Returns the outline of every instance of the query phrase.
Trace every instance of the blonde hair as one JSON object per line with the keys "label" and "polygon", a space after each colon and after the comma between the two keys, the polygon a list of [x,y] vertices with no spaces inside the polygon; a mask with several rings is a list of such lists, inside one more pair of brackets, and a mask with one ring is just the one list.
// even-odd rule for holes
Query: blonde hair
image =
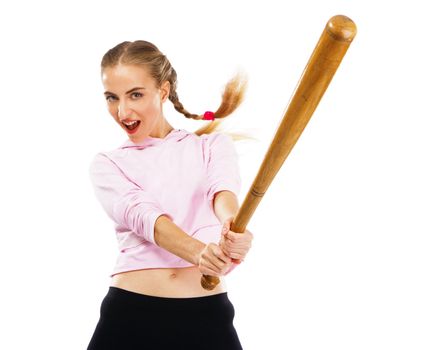
{"label": "blonde hair", "polygon": [[[188,112],[180,101],[176,90],[177,86],[177,76],[176,72],[165,55],[153,44],[149,42],[141,40],[132,41],[125,41],[108,50],[104,55],[101,62],[101,72],[106,68],[118,66],[119,64],[138,65],[147,68],[150,74],[156,82],[158,88],[166,81],[169,81],[170,85],[169,99],[176,110],[187,118],[198,120],[202,120],[203,115]],[[243,100],[247,85],[247,78],[238,72],[227,84],[222,94],[222,101],[219,107],[214,113],[215,120],[209,122],[194,132],[196,135],[208,134],[218,129],[223,119],[235,111],[240,105]],[[240,140],[249,138],[255,139],[249,135],[227,132],[234,140]]]}

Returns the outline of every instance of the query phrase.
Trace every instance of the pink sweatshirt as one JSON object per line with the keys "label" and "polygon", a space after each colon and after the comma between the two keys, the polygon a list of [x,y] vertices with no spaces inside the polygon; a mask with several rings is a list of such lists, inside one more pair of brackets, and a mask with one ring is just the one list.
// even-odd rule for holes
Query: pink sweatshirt
{"label": "pink sweatshirt", "polygon": [[89,171],[95,195],[109,217],[114,222],[119,252],[111,277],[117,273],[132,270],[154,268],[176,268],[194,266],[190,263],[158,246],[154,239],[154,225],[159,215],[165,215],[189,235],[205,243],[219,243],[222,225],[214,213],[212,203],[214,194],[223,190],[230,190],[238,196],[241,188],[241,181],[238,164],[238,158],[232,139],[229,135],[217,132],[200,136],[182,129],[174,129],[164,138],[148,137],[140,143],[133,143],[129,139],[117,149],[97,153],[90,164]]}

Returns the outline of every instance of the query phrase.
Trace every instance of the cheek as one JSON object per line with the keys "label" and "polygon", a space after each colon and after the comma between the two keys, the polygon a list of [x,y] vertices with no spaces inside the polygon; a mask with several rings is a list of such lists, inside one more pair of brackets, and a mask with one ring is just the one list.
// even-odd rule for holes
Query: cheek
{"label": "cheek", "polygon": [[119,122],[119,117],[117,112],[117,108],[111,107],[113,106],[108,106],[107,109],[109,113],[115,121],[119,124],[121,124],[120,120]]}
{"label": "cheek", "polygon": [[161,102],[157,99],[153,99],[150,103],[145,105],[146,106],[141,107],[141,111],[144,112],[142,113],[148,116],[152,116],[157,115],[161,107]]}
{"label": "cheek", "polygon": [[160,109],[162,104],[160,93],[159,95],[158,93],[154,95],[151,101],[151,103],[152,107],[156,109]]}
{"label": "cheek", "polygon": [[115,118],[117,117],[116,108],[113,107],[109,105],[108,104],[107,109],[110,114],[111,115]]}

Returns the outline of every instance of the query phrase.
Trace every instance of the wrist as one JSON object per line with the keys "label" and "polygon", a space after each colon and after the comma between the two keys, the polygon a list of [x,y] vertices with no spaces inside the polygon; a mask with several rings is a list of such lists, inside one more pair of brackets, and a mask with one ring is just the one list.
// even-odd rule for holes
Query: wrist
{"label": "wrist", "polygon": [[202,242],[194,239],[194,246],[192,250],[193,254],[192,255],[191,261],[190,261],[193,265],[198,266],[201,258],[202,251],[205,249],[206,246],[207,245]]}

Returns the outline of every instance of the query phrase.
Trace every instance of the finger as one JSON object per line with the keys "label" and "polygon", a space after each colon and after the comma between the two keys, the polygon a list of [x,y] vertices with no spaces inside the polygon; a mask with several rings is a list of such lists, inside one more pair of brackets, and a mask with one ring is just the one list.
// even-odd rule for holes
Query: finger
{"label": "finger", "polygon": [[221,244],[229,250],[238,249],[250,249],[252,245],[252,242],[250,241],[233,241],[226,239]]}
{"label": "finger", "polygon": [[199,263],[199,268],[205,270],[210,270],[210,272],[217,272],[216,269],[215,265],[211,260],[208,254],[206,254],[202,256]]}
{"label": "finger", "polygon": [[235,258],[236,253],[237,254],[241,256],[245,256],[248,252],[250,249],[250,247],[248,246],[244,246],[238,247],[233,246],[229,247],[225,247],[224,246],[223,251],[226,252],[226,255],[231,258]]}
{"label": "finger", "polygon": [[232,260],[241,260],[245,258],[246,254],[244,253],[232,253],[229,255]]}
{"label": "finger", "polygon": [[231,259],[225,254],[219,246],[214,246],[212,250],[215,257],[220,261],[224,263],[229,263]]}
{"label": "finger", "polygon": [[252,239],[253,237],[253,235],[251,231],[246,230],[243,232],[235,232],[231,230],[229,231],[231,232],[237,236],[246,237]]}
{"label": "finger", "polygon": [[221,249],[226,256],[229,257],[230,252],[228,248],[228,247],[225,246],[225,243],[222,243],[220,246]]}
{"label": "finger", "polygon": [[223,226],[222,233],[225,233],[229,231],[232,223],[234,219],[234,217],[230,217],[228,218],[224,221]]}
{"label": "finger", "polygon": [[205,273],[212,275],[219,275],[227,265],[220,260],[216,258],[211,259],[213,260],[205,259],[203,260],[201,265],[204,269],[209,270]]}
{"label": "finger", "polygon": [[221,273],[221,271],[231,264],[231,258],[225,255],[219,247],[215,245],[211,245],[207,251],[203,256],[204,264],[217,273]]}
{"label": "finger", "polygon": [[200,266],[199,269],[200,272],[204,275],[206,275],[218,277],[220,276],[220,274],[211,269],[208,268],[204,266]]}
{"label": "finger", "polygon": [[226,253],[227,257],[228,257],[232,260],[233,259],[237,259],[246,256],[248,252],[248,249],[243,249],[241,250],[231,250]]}
{"label": "finger", "polygon": [[228,232],[225,228],[221,231],[221,239],[222,239],[226,238],[226,236]]}
{"label": "finger", "polygon": [[253,238],[251,233],[237,233],[233,231],[229,230],[226,234],[225,237],[233,242],[246,241],[251,241],[252,239]]}
{"label": "finger", "polygon": [[252,241],[249,239],[243,238],[245,237],[240,238],[236,238],[232,239],[233,238],[228,238],[228,236],[224,236],[226,237],[223,237],[225,243],[231,245],[251,245]]}
{"label": "finger", "polygon": [[216,245],[212,243],[211,243],[206,246],[206,248],[202,251],[200,259],[200,264],[209,268],[214,271],[218,272],[217,266],[221,260],[218,259],[215,254],[215,250],[216,248],[220,250],[221,252],[221,249]]}
{"label": "finger", "polygon": [[232,262],[226,263],[226,264],[219,260],[216,260],[216,265],[213,263],[208,262],[210,261],[204,261],[200,269],[200,271],[204,271],[205,273],[210,275],[219,276],[223,275],[228,271],[231,266]]}
{"label": "finger", "polygon": [[229,241],[224,241],[221,248],[227,251],[227,253],[232,252],[233,252],[236,250],[243,250],[248,251],[251,247],[252,246],[251,242],[240,242],[236,243]]}
{"label": "finger", "polygon": [[237,233],[236,233],[230,230],[228,231],[224,234],[224,238],[229,240],[233,242],[237,241],[242,238],[237,235],[242,235]]}
{"label": "finger", "polygon": [[228,225],[227,227],[225,222],[222,228],[222,232],[221,233],[223,237],[225,235],[229,232],[230,228]]}

